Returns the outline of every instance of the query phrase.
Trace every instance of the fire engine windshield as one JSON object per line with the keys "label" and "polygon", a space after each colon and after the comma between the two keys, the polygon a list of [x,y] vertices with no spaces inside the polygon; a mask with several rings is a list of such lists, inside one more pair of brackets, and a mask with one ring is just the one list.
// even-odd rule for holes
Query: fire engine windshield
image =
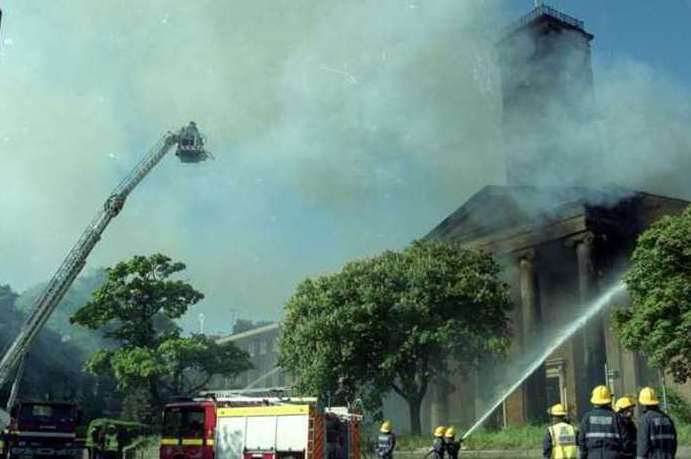
{"label": "fire engine windshield", "polygon": [[42,404],[22,404],[19,414],[19,419],[26,421],[37,421],[72,422],[75,418],[75,411],[74,406],[70,405]]}
{"label": "fire engine windshield", "polygon": [[165,411],[164,415],[163,436],[170,437],[202,438],[204,433],[204,412],[203,408],[191,407],[168,407]]}

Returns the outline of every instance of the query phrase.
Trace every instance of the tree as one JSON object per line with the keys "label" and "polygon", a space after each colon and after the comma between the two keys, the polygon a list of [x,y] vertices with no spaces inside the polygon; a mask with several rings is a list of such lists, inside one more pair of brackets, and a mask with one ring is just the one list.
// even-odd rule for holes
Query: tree
{"label": "tree", "polygon": [[136,256],[106,270],[106,280],[93,294],[90,301],[72,316],[71,322],[93,329],[103,329],[105,337],[116,341],[119,347],[98,350],[87,360],[86,369],[95,374],[113,374],[120,389],[133,391],[144,386],[148,391],[148,398],[153,410],[159,410],[166,396],[193,393],[205,385],[213,374],[230,376],[250,368],[248,355],[231,343],[220,345],[201,334],[183,338],[173,320],[182,316],[188,308],[202,299],[204,295],[185,282],[170,277],[184,270],[186,265],[161,254],[155,254],[148,257]]}
{"label": "tree", "polygon": [[633,254],[631,267],[624,277],[631,297],[631,306],[614,311],[615,326],[622,343],[631,350],[641,351],[653,366],[671,373],[676,381],[682,383],[691,377],[691,207],[685,210],[682,215],[663,217],[640,236]]}
{"label": "tree", "polygon": [[435,378],[447,376],[447,365],[452,358],[457,370],[463,372],[476,365],[483,357],[503,355],[510,344],[508,314],[511,308],[507,285],[498,279],[500,268],[489,255],[463,249],[457,245],[434,241],[417,241],[401,252],[388,251],[374,258],[349,263],[338,273],[303,281],[287,303],[282,330],[280,365],[296,375],[301,390],[318,394],[328,393],[334,400],[349,401],[359,398],[376,408],[385,393],[392,390],[405,399],[409,407],[411,431],[420,434],[420,408],[430,382]]}

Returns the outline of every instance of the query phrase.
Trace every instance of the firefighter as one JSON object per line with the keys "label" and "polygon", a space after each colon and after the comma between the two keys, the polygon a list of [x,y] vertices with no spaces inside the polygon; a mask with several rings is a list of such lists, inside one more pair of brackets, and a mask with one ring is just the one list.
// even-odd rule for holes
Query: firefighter
{"label": "firefighter", "polygon": [[675,457],[677,448],[677,433],[673,422],[670,417],[659,409],[659,401],[653,388],[645,387],[640,391],[638,401],[643,408],[644,412],[640,419],[637,442],[637,457],[643,459],[672,459]]}
{"label": "firefighter", "polygon": [[627,450],[623,451],[621,457],[625,459],[633,459],[636,455],[636,444],[635,440],[637,436],[637,429],[633,419],[634,415],[634,409],[636,405],[634,397],[625,396],[618,399],[615,404],[615,412],[620,416],[629,437],[632,441]]}
{"label": "firefighter", "polygon": [[433,436],[434,437],[432,446],[428,453],[425,456],[425,458],[431,455],[433,456],[433,459],[444,459],[445,446],[444,437],[446,430],[445,426],[439,426],[434,429]]}
{"label": "firefighter", "polygon": [[613,410],[611,406],[612,400],[611,392],[607,386],[601,385],[593,389],[590,401],[594,408],[584,415],[579,429],[578,444],[581,454],[581,459],[615,459],[620,458],[623,451],[629,450],[634,440],[630,438],[620,417]]}
{"label": "firefighter", "polygon": [[547,412],[552,417],[552,425],[549,426],[543,441],[543,459],[578,459],[577,434],[577,430],[567,419],[568,414],[561,403],[553,405]]}
{"label": "firefighter", "polygon": [[461,440],[456,440],[455,437],[456,432],[454,427],[450,427],[445,430],[444,439],[445,451],[449,458],[450,459],[458,459],[459,452],[461,447]]}
{"label": "firefighter", "polygon": [[392,459],[396,444],[396,437],[392,430],[392,424],[389,420],[383,422],[380,429],[380,433],[378,436],[376,450],[377,456],[384,459]]}
{"label": "firefighter", "polygon": [[112,424],[107,426],[104,441],[104,455],[106,459],[115,459],[118,457],[119,449],[118,433],[116,427]]}

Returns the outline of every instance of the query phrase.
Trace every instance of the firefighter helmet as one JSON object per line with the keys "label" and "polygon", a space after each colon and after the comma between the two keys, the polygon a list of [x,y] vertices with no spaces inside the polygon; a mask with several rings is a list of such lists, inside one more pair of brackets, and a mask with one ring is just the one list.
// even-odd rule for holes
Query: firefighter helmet
{"label": "firefighter helmet", "polygon": [[646,406],[654,406],[659,405],[659,400],[656,393],[654,389],[650,387],[644,387],[639,394],[639,404]]}
{"label": "firefighter helmet", "polygon": [[385,433],[390,433],[392,430],[392,423],[389,421],[387,420],[383,422],[380,429],[380,432]]}
{"label": "firefighter helmet", "polygon": [[446,429],[445,434],[444,436],[447,438],[454,438],[456,433],[455,428],[451,426]]}
{"label": "firefighter helmet", "polygon": [[617,412],[621,412],[629,408],[635,407],[636,403],[635,402],[635,398],[630,396],[625,396],[618,399],[615,404],[615,411]]}
{"label": "firefighter helmet", "polygon": [[446,427],[444,426],[438,426],[434,431],[434,436],[437,437],[443,437],[445,433],[446,429]]}
{"label": "firefighter helmet", "polygon": [[567,416],[567,412],[561,403],[559,403],[554,405],[547,410],[547,413],[552,416],[558,417]]}
{"label": "firefighter helmet", "polygon": [[605,385],[599,385],[593,389],[592,394],[591,400],[590,400],[593,405],[606,405],[611,404],[612,400],[611,390]]}

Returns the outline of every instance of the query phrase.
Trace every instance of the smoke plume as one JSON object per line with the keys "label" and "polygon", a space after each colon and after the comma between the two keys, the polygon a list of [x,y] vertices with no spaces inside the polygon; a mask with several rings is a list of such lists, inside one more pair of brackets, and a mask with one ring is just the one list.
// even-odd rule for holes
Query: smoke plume
{"label": "smoke plume", "polygon": [[[37,1],[5,1],[0,62],[0,143],[2,150],[0,209],[0,280],[21,289],[48,278],[117,181],[165,131],[196,120],[217,160],[199,165],[182,165],[168,157],[135,192],[90,258],[90,267],[108,265],[136,253],[163,252],[188,263],[187,278],[208,297],[184,322],[189,331],[197,329],[196,312],[207,314],[207,331],[228,331],[230,310],[252,319],[276,319],[296,283],[305,277],[336,269],[347,260],[402,246],[423,235],[483,185],[504,183],[504,152],[500,133],[501,103],[494,45],[507,18],[506,3],[498,0],[372,1],[321,2],[316,0],[217,1]],[[603,138],[607,176],[618,185],[691,198],[684,170],[691,166],[689,88],[663,72],[624,57],[597,60],[595,70],[598,134]]]}

